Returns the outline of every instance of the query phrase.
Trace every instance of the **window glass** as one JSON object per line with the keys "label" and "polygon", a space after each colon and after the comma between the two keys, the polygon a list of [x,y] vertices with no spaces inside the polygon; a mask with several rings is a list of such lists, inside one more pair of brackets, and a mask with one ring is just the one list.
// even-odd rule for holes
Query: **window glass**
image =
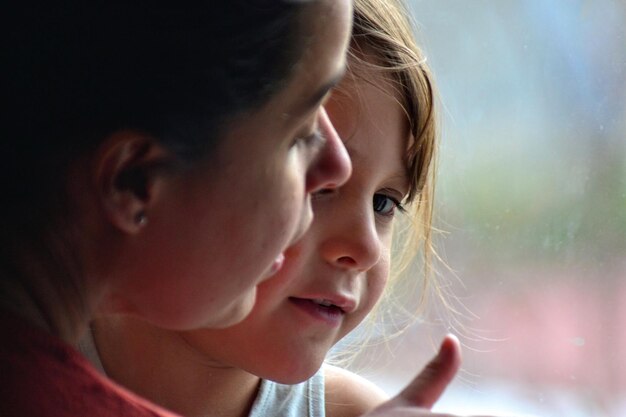
{"label": "window glass", "polygon": [[447,308],[433,301],[429,309],[400,337],[373,344],[353,367],[393,394],[407,382],[433,354],[442,335],[450,331],[460,336],[464,350],[463,369],[434,410],[449,412],[555,416],[626,416],[626,2],[614,0],[503,1],[499,0],[409,1],[418,28],[417,36],[426,53],[437,82],[441,101],[442,144],[439,165],[436,218],[438,251],[450,268],[437,265],[442,284],[458,296]]}

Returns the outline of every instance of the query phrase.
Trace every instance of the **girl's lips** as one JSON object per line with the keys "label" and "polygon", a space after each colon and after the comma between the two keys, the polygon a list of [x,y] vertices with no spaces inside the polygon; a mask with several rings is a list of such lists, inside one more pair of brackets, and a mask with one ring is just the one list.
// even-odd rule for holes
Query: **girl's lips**
{"label": "girl's lips", "polygon": [[341,308],[335,305],[330,305],[328,306],[320,304],[313,299],[290,297],[289,300],[294,306],[314,319],[325,323],[334,327],[339,326],[345,313]]}

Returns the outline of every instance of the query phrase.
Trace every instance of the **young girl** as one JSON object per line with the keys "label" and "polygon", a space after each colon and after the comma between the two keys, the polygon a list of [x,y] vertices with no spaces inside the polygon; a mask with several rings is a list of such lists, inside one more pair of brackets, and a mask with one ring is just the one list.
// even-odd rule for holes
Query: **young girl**
{"label": "young girl", "polygon": [[[414,215],[424,247],[428,249],[433,180],[432,162],[435,152],[433,97],[429,72],[411,34],[401,8],[394,1],[358,0],[355,5],[355,20],[349,73],[326,105],[352,159],[353,175],[345,185],[336,189],[324,189],[314,196],[315,222],[305,237],[287,251],[284,268],[273,278],[259,285],[257,301],[250,316],[237,325],[225,329],[176,332],[164,330],[134,319],[122,318],[96,321],[93,325],[93,341],[87,340],[85,348],[107,375],[149,398],[186,416],[323,416],[356,416],[381,403],[385,398],[381,391],[350,373],[331,367],[320,367],[329,349],[363,320],[381,296],[389,275],[390,253],[394,218],[406,210]],[[459,363],[453,340],[447,340],[440,360]],[[402,409],[406,416],[428,411]]]}
{"label": "young girl", "polygon": [[321,106],[325,96],[343,74],[351,19],[351,5],[348,0],[276,1],[232,1],[215,4],[203,2],[174,7],[171,2],[75,2],[61,6],[47,2],[13,4],[3,9],[4,23],[3,97],[11,101],[3,113],[0,176],[4,196],[0,211],[0,326],[3,336],[0,346],[0,416],[154,416],[162,412],[101,377],[72,347],[96,312],[125,313],[165,328],[183,330],[228,325],[242,319],[251,309],[258,283],[281,268],[284,249],[303,234],[311,220],[309,193],[344,183],[351,169],[347,154]]}

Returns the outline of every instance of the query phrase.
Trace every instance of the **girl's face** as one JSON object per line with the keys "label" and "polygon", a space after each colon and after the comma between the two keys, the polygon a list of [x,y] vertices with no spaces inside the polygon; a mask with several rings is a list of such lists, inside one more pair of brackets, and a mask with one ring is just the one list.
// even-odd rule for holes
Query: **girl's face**
{"label": "girl's face", "polygon": [[340,339],[357,326],[371,310],[380,296],[388,280],[393,217],[398,214],[397,205],[409,190],[405,159],[409,131],[406,118],[390,87],[376,72],[364,74],[375,86],[363,81],[344,80],[340,89],[348,94],[337,93],[332,96],[327,106],[330,117],[344,141],[353,163],[353,173],[348,182],[338,189],[320,191],[312,198],[315,217],[312,227],[303,238],[286,252],[285,265],[275,277],[259,285],[257,300],[252,312],[242,323],[226,329],[182,333],[189,344],[207,356],[219,366],[233,366],[262,377],[284,383],[298,383],[317,371],[329,349]]}
{"label": "girl's face", "polygon": [[349,1],[321,0],[310,6],[308,23],[312,40],[286,87],[259,110],[242,117],[226,135],[211,160],[181,175],[164,180],[156,203],[146,210],[148,221],[137,237],[135,246],[125,251],[127,276],[134,277],[121,284],[110,304],[162,327],[181,330],[205,327],[220,327],[239,322],[249,313],[254,303],[257,284],[282,266],[282,252],[304,234],[312,219],[310,193],[345,182],[351,170],[348,155],[321,105],[329,90],[343,75],[351,22],[351,5]]}

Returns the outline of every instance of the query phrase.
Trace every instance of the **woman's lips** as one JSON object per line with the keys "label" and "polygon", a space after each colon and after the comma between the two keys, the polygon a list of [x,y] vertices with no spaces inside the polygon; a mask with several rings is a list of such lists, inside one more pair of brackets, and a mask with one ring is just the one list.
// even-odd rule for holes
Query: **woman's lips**
{"label": "woman's lips", "polygon": [[272,275],[278,272],[282,267],[284,263],[285,257],[284,253],[280,253],[276,259],[274,261],[270,270],[270,272]]}
{"label": "woman's lips", "polygon": [[263,280],[266,280],[270,278],[283,268],[285,257],[284,253],[280,253],[277,257],[273,262],[272,264],[265,275],[264,274]]}
{"label": "woman's lips", "polygon": [[338,326],[341,322],[345,313],[341,308],[335,305],[324,305],[313,299],[290,297],[289,300],[295,307],[309,316],[318,321],[323,322],[334,327]]}

